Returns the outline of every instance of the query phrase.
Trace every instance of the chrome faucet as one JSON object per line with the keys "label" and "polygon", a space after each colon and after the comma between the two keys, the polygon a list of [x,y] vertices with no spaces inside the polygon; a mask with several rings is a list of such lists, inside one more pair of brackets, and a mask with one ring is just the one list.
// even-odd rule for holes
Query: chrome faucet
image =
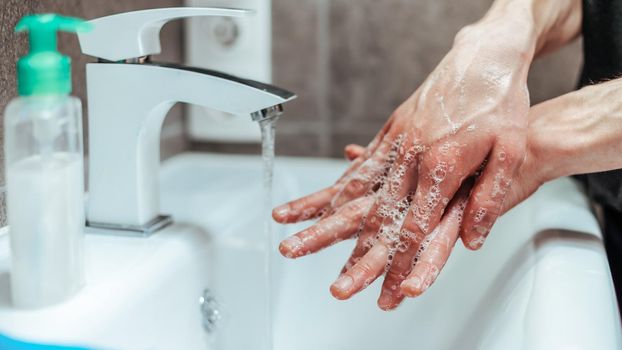
{"label": "chrome faucet", "polygon": [[83,53],[97,57],[99,62],[87,64],[87,77],[89,145],[89,196],[87,210],[87,224],[92,227],[127,231],[147,235],[171,223],[173,219],[159,213],[159,193],[158,174],[160,160],[159,145],[161,128],[167,112],[177,102],[194,104],[237,115],[248,115],[255,121],[273,117],[282,113],[282,104],[295,98],[294,94],[278,87],[232,76],[224,73],[174,64],[152,63],[149,56],[160,52],[159,33],[162,26],[170,20],[195,16],[221,16],[238,17],[248,15],[250,11],[238,9],[210,8],[164,8],[123,13],[92,20],[94,31],[78,36]]}

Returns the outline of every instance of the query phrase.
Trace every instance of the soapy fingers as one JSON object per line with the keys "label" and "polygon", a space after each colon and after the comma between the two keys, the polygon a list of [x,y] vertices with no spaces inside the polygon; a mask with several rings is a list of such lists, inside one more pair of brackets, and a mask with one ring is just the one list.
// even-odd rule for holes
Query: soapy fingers
{"label": "soapy fingers", "polygon": [[509,143],[505,145],[496,145],[492,150],[485,168],[472,191],[461,230],[461,235],[467,248],[475,250],[481,248],[493,225],[502,212],[502,207],[515,175],[523,161],[526,147],[520,142]]}
{"label": "soapy fingers", "polygon": [[426,291],[435,280],[447,261],[458,238],[463,215],[468,199],[468,189],[461,190],[451,203],[447,212],[438,226],[428,244],[423,248],[406,280],[401,283],[400,289],[404,296],[414,297],[419,295]]}
{"label": "soapy fingers", "polygon": [[[457,239],[463,211],[467,202],[469,191],[472,185],[472,181],[467,181],[462,186],[452,201],[448,204],[448,209],[442,218],[440,223],[430,235],[426,236],[421,233],[417,234],[403,227],[401,237],[401,249],[397,252],[392,265],[385,278],[380,296],[378,300],[378,306],[384,310],[394,309],[401,303],[405,296],[412,296],[412,294],[404,293],[405,288],[403,283],[407,278],[415,283],[418,278],[431,284],[446,262]],[[406,284],[406,291],[409,292],[408,286],[410,282]]]}
{"label": "soapy fingers", "polygon": [[[331,186],[274,208],[272,215],[275,221],[281,223],[294,223],[320,217],[330,213],[339,206],[366,193],[371,186],[363,179],[374,179],[377,173],[377,164],[383,153],[382,149],[386,147],[382,142],[391,123],[391,118],[366,148],[356,145],[350,145],[346,150],[347,156],[352,162],[342,176]],[[361,191],[353,190],[354,189],[362,189]],[[337,196],[342,197],[337,200]]]}
{"label": "soapy fingers", "polygon": [[360,227],[360,222],[363,218],[364,214],[368,211],[371,201],[371,197],[362,197],[348,203],[337,210],[334,214],[322,219],[308,228],[286,239],[280,244],[279,249],[282,255],[289,258],[296,258],[313,253],[345,239],[347,239],[356,234]]}

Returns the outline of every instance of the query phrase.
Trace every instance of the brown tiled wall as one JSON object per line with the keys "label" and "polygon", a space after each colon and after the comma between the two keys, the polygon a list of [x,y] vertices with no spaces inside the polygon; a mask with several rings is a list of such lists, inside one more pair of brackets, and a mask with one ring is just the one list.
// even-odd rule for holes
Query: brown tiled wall
{"label": "brown tiled wall", "polygon": [[[110,14],[138,9],[181,5],[182,0],[41,0],[0,0],[0,115],[4,111],[6,104],[16,95],[15,78],[15,63],[18,57],[24,54],[28,46],[25,34],[18,35],[14,33],[15,24],[22,16],[28,13],[38,13],[53,12],[90,19]],[[74,92],[86,104],[85,93],[85,83],[84,64],[92,59],[80,55],[77,39],[73,35],[61,34],[62,38],[59,42],[60,50],[72,56],[73,60],[73,72]],[[182,131],[182,109],[176,105],[170,113],[165,123],[166,127],[163,133],[163,146],[162,153],[164,157],[185,147],[182,135],[176,135],[177,130]],[[165,26],[162,32],[163,51],[162,59],[173,61],[181,61],[182,47],[182,37],[181,22],[176,22]],[[4,186],[4,156],[2,151],[3,137],[2,123],[4,118],[0,118],[0,186]],[[0,191],[0,226],[5,225],[4,191]]]}
{"label": "brown tiled wall", "polygon": [[[375,0],[273,0],[273,45],[275,82],[299,94],[299,99],[286,106],[286,116],[278,122],[277,153],[313,156],[341,156],[343,146],[352,142],[367,144],[393,110],[424,80],[451,46],[456,32],[462,27],[479,19],[490,6],[492,0],[451,1]],[[571,90],[575,85],[581,57],[579,42],[537,62],[530,75],[529,84],[532,101],[538,102]]]}

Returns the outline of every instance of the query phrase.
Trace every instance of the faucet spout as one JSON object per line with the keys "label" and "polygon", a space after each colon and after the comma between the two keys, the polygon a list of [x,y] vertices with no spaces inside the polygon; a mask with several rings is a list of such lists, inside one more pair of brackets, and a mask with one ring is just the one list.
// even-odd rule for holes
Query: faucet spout
{"label": "faucet spout", "polygon": [[161,128],[167,112],[177,102],[194,104],[237,115],[248,115],[256,121],[277,116],[283,109],[282,105],[296,97],[293,93],[275,86],[241,78],[214,71],[172,64],[147,63],[93,63],[87,65],[87,77],[89,120],[89,201],[87,211],[87,221],[90,226],[131,231],[147,234],[171,221],[159,214],[159,192],[158,173],[160,160],[159,145]]}
{"label": "faucet spout", "polygon": [[263,109],[260,111],[258,111],[251,113],[251,118],[253,121],[260,122],[267,119],[271,119],[280,116],[283,112],[283,106],[284,105],[280,104],[267,108]]}

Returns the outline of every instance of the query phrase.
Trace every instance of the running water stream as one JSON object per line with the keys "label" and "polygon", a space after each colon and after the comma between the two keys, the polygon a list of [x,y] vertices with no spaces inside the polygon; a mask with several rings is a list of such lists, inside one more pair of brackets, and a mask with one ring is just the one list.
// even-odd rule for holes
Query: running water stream
{"label": "running water stream", "polygon": [[275,125],[278,117],[274,117],[262,120],[259,123],[261,131],[262,143],[263,177],[263,195],[264,201],[262,211],[264,222],[264,241],[266,245],[264,255],[264,260],[265,302],[265,341],[264,350],[273,350],[273,341],[272,292],[273,279],[272,266],[272,255],[277,243],[272,230],[271,210],[272,206],[272,188],[274,164],[275,152]]}

